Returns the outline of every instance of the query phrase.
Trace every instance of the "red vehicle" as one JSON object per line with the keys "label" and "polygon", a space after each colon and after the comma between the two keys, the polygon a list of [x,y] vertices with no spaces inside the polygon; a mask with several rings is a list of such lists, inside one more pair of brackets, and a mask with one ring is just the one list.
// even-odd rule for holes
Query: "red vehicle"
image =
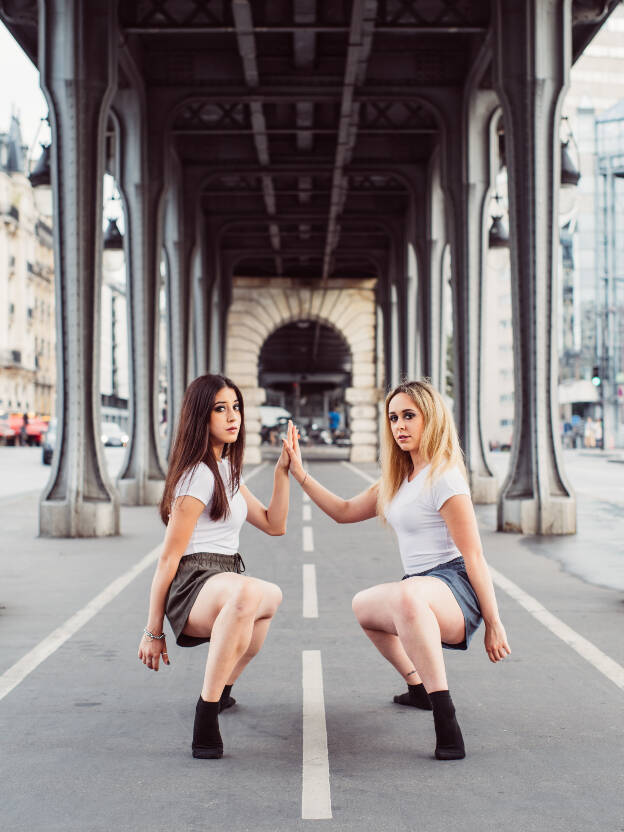
{"label": "red vehicle", "polygon": [[16,433],[10,426],[7,418],[0,418],[0,445],[12,445],[16,444]]}
{"label": "red vehicle", "polygon": [[[26,436],[28,445],[40,445],[43,437],[48,428],[48,421],[35,416],[28,416],[28,422],[26,426]],[[23,414],[17,413],[11,413],[8,418],[8,423],[15,433],[16,444],[18,444],[20,439],[23,423]]]}

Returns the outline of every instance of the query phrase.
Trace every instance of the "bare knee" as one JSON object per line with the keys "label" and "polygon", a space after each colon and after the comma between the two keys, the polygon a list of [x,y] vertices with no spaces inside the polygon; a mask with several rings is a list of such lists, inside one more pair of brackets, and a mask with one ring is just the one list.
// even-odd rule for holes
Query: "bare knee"
{"label": "bare knee", "polygon": [[428,602],[426,596],[416,582],[409,583],[404,581],[399,588],[396,601],[396,614],[403,620],[413,621],[419,618],[424,610],[428,608]]}
{"label": "bare knee", "polygon": [[228,603],[235,615],[240,618],[246,618],[254,616],[262,600],[262,593],[259,587],[255,586],[251,581],[244,581],[235,589],[230,598]]}
{"label": "bare knee", "polygon": [[364,626],[369,615],[371,604],[370,590],[363,590],[355,594],[352,600],[352,609],[359,623]]}
{"label": "bare knee", "polygon": [[263,609],[264,607],[264,617],[273,617],[277,611],[283,599],[283,594],[281,588],[277,585],[273,583],[268,583],[265,588]]}

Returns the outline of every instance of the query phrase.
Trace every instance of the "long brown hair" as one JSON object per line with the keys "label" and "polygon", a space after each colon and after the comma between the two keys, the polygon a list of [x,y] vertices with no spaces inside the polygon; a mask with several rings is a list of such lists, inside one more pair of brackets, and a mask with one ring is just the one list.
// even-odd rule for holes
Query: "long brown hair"
{"label": "long brown hair", "polygon": [[167,526],[172,507],[175,489],[182,476],[191,474],[199,463],[206,464],[214,476],[214,491],[210,506],[210,518],[215,521],[223,519],[229,515],[229,506],[225,488],[210,441],[209,424],[217,393],[224,388],[230,388],[235,392],[240,407],[241,421],[240,431],[235,442],[224,446],[223,455],[229,460],[231,468],[231,495],[235,494],[239,487],[243,461],[245,439],[243,398],[239,389],[230,379],[222,375],[206,374],[195,379],[187,388],[182,404],[178,426],[170,457],[163,495],[159,508],[162,521]]}
{"label": "long brown hair", "polygon": [[387,508],[405,479],[412,471],[413,466],[410,454],[399,447],[392,433],[389,417],[389,405],[394,396],[400,393],[405,393],[410,397],[418,411],[422,414],[424,425],[419,447],[419,455],[431,466],[427,479],[431,482],[448,468],[457,466],[466,480],[468,479],[453,417],[441,394],[427,381],[404,381],[387,395],[385,401],[385,419],[382,438],[381,466],[382,470],[378,493],[377,512],[380,517],[384,519]]}

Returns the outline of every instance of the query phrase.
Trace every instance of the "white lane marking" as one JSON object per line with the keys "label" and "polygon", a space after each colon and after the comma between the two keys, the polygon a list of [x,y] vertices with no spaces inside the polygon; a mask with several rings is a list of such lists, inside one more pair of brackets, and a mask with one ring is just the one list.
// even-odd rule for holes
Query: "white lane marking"
{"label": "white lane marking", "polygon": [[323,687],[321,652],[317,650],[307,650],[302,652],[303,720],[303,765],[302,788],[302,819],[328,819],[332,818],[328,752]]}
{"label": "white lane marking", "polygon": [[267,461],[263,461],[265,462],[260,463],[257,467],[251,470],[249,474],[247,474],[243,477],[245,481],[249,480],[268,465]]}
{"label": "white lane marking", "polygon": [[[140,573],[157,560],[161,549],[161,544],[152,550],[130,569],[116,579],[82,608],[40,642],[0,676],[0,701],[7,695],[47,658],[60,647],[129,585]],[[245,478],[247,482],[269,463],[263,462],[251,471]]]}
{"label": "white lane marking", "polygon": [[[621,689],[624,689],[624,668],[589,641],[579,634],[550,612],[539,602],[502,574],[490,566],[490,570],[494,583],[503,590],[550,631],[559,638]],[[372,477],[349,463],[342,461],[343,465],[370,482],[374,481]]]}
{"label": "white lane marking", "polygon": [[157,560],[161,550],[161,544],[148,553],[130,569],[111,583],[84,607],[72,616],[27,653],[0,676],[0,701],[9,693],[46,659],[60,647],[119,594],[143,571]]}
{"label": "white lane marking", "polygon": [[510,580],[490,566],[493,582],[516,601],[528,612],[548,629],[621,689],[624,689],[624,668],[550,612],[540,603]]}
{"label": "white lane marking", "polygon": [[314,551],[313,531],[311,526],[303,526],[303,552],[310,552]]}
{"label": "white lane marking", "polygon": [[309,521],[311,521],[312,518],[311,513],[311,507],[308,503],[303,506],[302,518],[304,522]]}
{"label": "white lane marking", "polygon": [[314,564],[303,564],[303,618],[318,618],[318,597],[317,592],[316,569]]}
{"label": "white lane marking", "polygon": [[372,484],[379,481],[379,476],[374,477],[363,471],[358,468],[352,464],[342,460],[341,464],[353,472],[359,475],[370,483]]}
{"label": "white lane marking", "polygon": [[305,492],[303,492],[303,503],[308,503],[310,502],[310,498],[309,495]]}

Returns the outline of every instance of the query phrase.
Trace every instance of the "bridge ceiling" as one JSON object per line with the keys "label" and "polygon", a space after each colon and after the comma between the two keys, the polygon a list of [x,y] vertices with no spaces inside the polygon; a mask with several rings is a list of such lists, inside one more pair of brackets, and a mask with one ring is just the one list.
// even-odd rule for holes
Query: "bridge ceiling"
{"label": "bridge ceiling", "polygon": [[170,126],[181,162],[207,172],[199,205],[213,228],[226,227],[218,239],[236,275],[272,275],[320,279],[376,276],[387,271],[393,233],[403,230],[414,195],[409,169],[426,164],[440,137],[440,119],[424,93],[433,87],[462,85],[476,49],[488,33],[490,0],[357,0],[324,4],[313,0],[284,0],[217,2],[213,0],[155,0],[120,4],[121,24],[127,38],[139,46],[149,89],[179,87],[180,101],[173,109]]}
{"label": "bridge ceiling", "polygon": [[[445,93],[461,89],[490,27],[491,0],[226,0],[124,0],[118,3],[120,46],[135,58],[148,90],[150,119],[164,118],[183,167],[193,172],[190,181],[202,183],[199,204],[207,226],[235,275],[278,275],[326,280],[332,277],[385,275],[393,242],[400,239],[410,213],[423,208],[417,204],[425,166],[440,139],[441,119],[431,103]],[[0,15],[36,62],[37,0],[0,0]],[[579,55],[618,0],[574,0],[574,56]]]}

